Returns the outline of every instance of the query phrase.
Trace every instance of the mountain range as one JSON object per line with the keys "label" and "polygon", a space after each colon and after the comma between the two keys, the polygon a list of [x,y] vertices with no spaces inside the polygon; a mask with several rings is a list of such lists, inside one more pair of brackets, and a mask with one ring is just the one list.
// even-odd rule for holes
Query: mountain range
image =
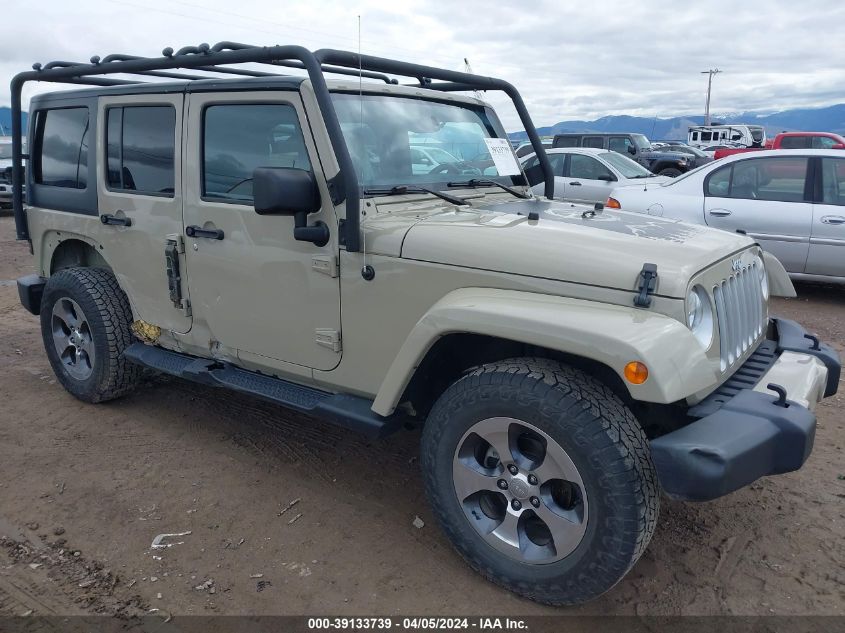
{"label": "mountain range", "polygon": [[[689,125],[703,125],[703,116],[685,116],[649,118],[625,115],[612,115],[593,120],[574,120],[562,121],[550,126],[539,127],[538,132],[543,136],[550,136],[557,133],[572,132],[602,132],[611,133],[618,132],[641,133],[653,140],[668,139],[686,140]],[[759,124],[765,127],[768,135],[772,136],[782,131],[828,131],[845,135],[845,103],[822,108],[793,109],[770,113],[753,112],[735,113],[712,117],[713,122]],[[9,135],[11,124],[11,110],[7,107],[0,107],[0,125]],[[527,138],[524,131],[508,134],[512,140],[521,140]]]}
{"label": "mountain range", "polygon": [[[688,127],[692,125],[704,125],[704,116],[679,116],[667,118],[641,117],[625,115],[612,115],[593,120],[574,120],[562,121],[550,126],[538,127],[538,133],[542,136],[551,136],[555,134],[568,132],[587,133],[642,133],[652,140],[686,140]],[[740,124],[739,123],[762,125],[766,128],[768,137],[783,131],[823,131],[834,132],[845,135],[845,104],[837,104],[830,107],[793,109],[770,113],[748,112],[711,116],[711,122]],[[522,140],[528,138],[524,131],[508,134],[512,140]]]}

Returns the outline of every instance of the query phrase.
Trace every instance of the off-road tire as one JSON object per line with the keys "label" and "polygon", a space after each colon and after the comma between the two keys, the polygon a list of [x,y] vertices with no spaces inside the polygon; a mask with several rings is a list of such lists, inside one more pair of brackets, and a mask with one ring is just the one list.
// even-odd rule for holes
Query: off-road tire
{"label": "off-road tire", "polygon": [[[128,299],[110,270],[99,268],[67,268],[56,273],[49,278],[44,289],[40,312],[42,337],[46,352],[56,377],[65,389],[80,400],[91,403],[103,402],[117,398],[131,391],[139,381],[141,372],[138,366],[125,360],[122,355],[127,346],[135,342],[130,329],[133,319]],[[61,361],[53,341],[52,328],[53,308],[56,303],[66,297],[74,301],[80,306],[88,321],[95,352],[91,375],[82,380],[70,375]]]}
{"label": "off-road tire", "polygon": [[[646,436],[634,416],[610,388],[582,371],[547,359],[517,358],[479,366],[456,381],[437,400],[422,430],[421,463],[426,493],[437,518],[450,541],[471,567],[493,582],[530,599],[553,605],[573,605],[593,599],[612,588],[635,565],[653,536],[659,512],[659,487]],[[452,469],[456,448],[467,430],[479,421],[490,417],[511,417],[529,422],[559,443],[572,459],[582,479],[589,504],[589,514],[583,538],[571,554],[558,561],[545,564],[530,564],[508,557],[485,542],[466,517],[454,490]]]}
{"label": "off-road tire", "polygon": [[676,168],[666,168],[657,173],[661,176],[672,177],[670,178],[675,178],[679,176],[684,172]]}

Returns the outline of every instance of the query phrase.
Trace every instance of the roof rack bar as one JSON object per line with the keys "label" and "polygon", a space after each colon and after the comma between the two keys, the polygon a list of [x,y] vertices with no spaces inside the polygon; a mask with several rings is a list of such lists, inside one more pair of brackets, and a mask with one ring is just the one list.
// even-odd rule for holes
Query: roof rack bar
{"label": "roof rack bar", "polygon": [[[338,68],[327,66],[322,66],[322,71],[327,72],[351,76],[359,76],[371,79],[379,80],[389,84],[398,84],[397,80],[393,79],[382,73],[375,73],[360,69]],[[216,44],[209,49],[212,53],[216,52],[253,49],[261,47],[236,42],[224,41]],[[284,61],[269,62],[273,65],[295,68],[304,68],[304,65],[300,62],[288,60]]]}
{"label": "roof rack bar", "polygon": [[[495,90],[505,92],[513,102],[536,153],[545,179],[545,196],[552,198],[554,190],[553,171],[521,96],[511,84],[500,79],[325,48],[314,53],[300,46],[280,46],[260,47],[228,42],[221,42],[213,46],[206,44],[185,47],[174,53],[173,48],[165,48],[160,58],[115,58],[90,64],[51,62],[44,68],[36,64],[33,70],[17,74],[11,81],[13,168],[13,205],[18,239],[30,239],[23,205],[23,155],[22,148],[21,91],[26,82],[39,81],[62,83],[83,83],[117,85],[121,80],[100,77],[104,75],[151,75],[175,69],[197,70],[239,74],[258,72],[231,68],[223,70],[219,67],[243,64],[261,64],[302,68],[307,72],[327,131],[339,170],[328,182],[332,203],[336,205],[346,202],[345,244],[348,252],[358,252],[361,246],[360,223],[360,193],[355,170],[324,75],[330,73],[365,77],[391,83],[399,83],[387,74],[414,78],[424,87],[440,91]],[[179,79],[192,79],[180,74]],[[432,79],[444,83],[433,84]]]}
{"label": "roof rack bar", "polygon": [[[278,73],[265,72],[238,68],[230,68],[214,66],[199,66],[194,69],[203,71],[246,76],[253,77],[279,77],[286,76]],[[206,79],[213,79],[213,77],[206,77]]]}

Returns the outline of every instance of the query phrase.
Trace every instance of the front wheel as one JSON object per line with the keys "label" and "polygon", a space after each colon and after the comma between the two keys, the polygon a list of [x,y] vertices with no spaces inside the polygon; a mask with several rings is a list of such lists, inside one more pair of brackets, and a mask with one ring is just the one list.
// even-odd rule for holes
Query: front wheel
{"label": "front wheel", "polygon": [[658,173],[658,175],[663,176],[674,178],[680,176],[683,172],[676,168],[665,168]]}
{"label": "front wheel", "polygon": [[583,603],[609,590],[629,571],[648,545],[655,528],[659,506],[658,484],[646,437],[630,411],[608,387],[579,370],[544,359],[522,358],[484,365],[461,377],[438,399],[423,429],[421,462],[427,495],[447,536],[469,564],[488,579],[526,597],[549,604],[564,605]]}

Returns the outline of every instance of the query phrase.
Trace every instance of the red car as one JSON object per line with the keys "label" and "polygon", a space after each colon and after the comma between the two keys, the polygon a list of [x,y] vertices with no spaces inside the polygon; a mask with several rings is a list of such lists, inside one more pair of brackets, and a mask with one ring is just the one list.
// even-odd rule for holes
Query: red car
{"label": "red car", "polygon": [[[764,149],[845,149],[845,138],[835,133],[823,132],[785,132],[777,135],[771,143]],[[757,151],[764,148],[733,148],[717,150],[714,154],[715,160],[736,154],[752,151]]]}

